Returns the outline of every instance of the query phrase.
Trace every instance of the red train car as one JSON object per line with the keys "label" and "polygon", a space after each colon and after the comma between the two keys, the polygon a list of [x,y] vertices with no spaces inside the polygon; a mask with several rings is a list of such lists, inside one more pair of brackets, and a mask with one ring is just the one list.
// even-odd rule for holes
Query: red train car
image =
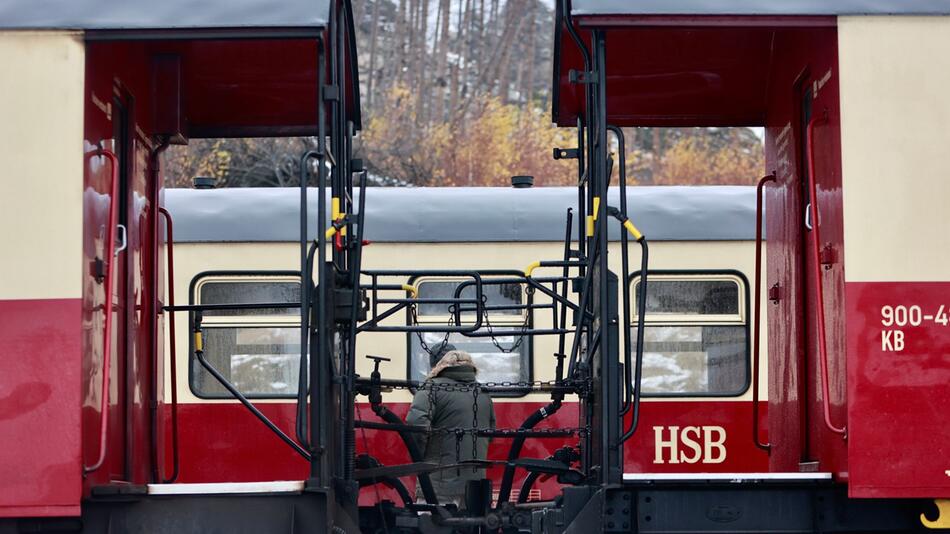
{"label": "red train car", "polygon": [[174,478],[172,465],[165,462],[164,389],[165,274],[161,155],[167,146],[200,137],[315,135],[327,125],[318,126],[319,76],[335,83],[344,118],[359,127],[358,84],[354,65],[347,60],[329,61],[331,55],[355,57],[348,2],[236,2],[229,0],[205,2],[4,2],[0,7],[0,77],[2,158],[8,162],[0,183],[3,258],[0,287],[0,518],[79,517],[83,501],[104,488],[133,488]]}
{"label": "red train car", "polygon": [[[557,3],[554,120],[566,128],[580,125],[590,168],[581,178],[579,210],[590,209],[590,228],[607,225],[608,176],[607,126],[765,126],[767,227],[768,407],[768,457],[750,447],[757,419],[749,418],[749,449],[764,473],[620,473],[624,451],[610,433],[624,427],[612,402],[635,387],[620,381],[615,352],[599,350],[577,419],[591,423],[579,463],[538,465],[582,476],[553,502],[487,510],[467,517],[440,505],[358,506],[358,474],[351,469],[355,408],[352,384],[366,384],[325,338],[317,354],[338,356],[337,361],[311,359],[310,377],[327,378],[330,363],[346,371],[310,390],[308,447],[287,435],[291,422],[266,402],[257,415],[273,417],[284,440],[309,460],[310,471],[289,482],[234,483],[227,480],[268,476],[255,454],[235,458],[241,473],[201,474],[224,485],[175,483],[185,454],[176,441],[173,374],[163,334],[173,312],[166,293],[160,155],[167,145],[198,137],[313,135],[320,141],[318,178],[332,168],[334,233],[341,233],[352,210],[352,134],[360,125],[357,59],[348,1],[271,3],[248,0],[146,3],[81,0],[0,4],[0,151],[7,166],[0,182],[2,273],[0,280],[0,530],[156,531],[389,530],[448,532],[458,527],[558,533],[571,530],[682,532],[897,531],[950,527],[950,427],[949,258],[943,206],[949,194],[943,153],[949,136],[950,10],[944,3],[798,0],[765,6],[730,0],[710,8],[686,1],[630,4],[613,0],[577,0]],[[238,443],[261,423],[233,416],[235,424],[209,428],[237,437],[187,443],[196,465],[216,443]],[[577,236],[599,258],[598,279],[610,288],[607,234]],[[607,347],[612,293],[597,291],[594,316]],[[320,284],[337,285],[319,262],[319,315],[329,311]],[[716,435],[684,428],[680,443],[702,434],[716,444]],[[385,288],[418,296],[421,286]],[[306,267],[306,238],[301,238],[301,273]],[[516,274],[526,284],[534,266]],[[345,242],[362,251],[351,232]]]}

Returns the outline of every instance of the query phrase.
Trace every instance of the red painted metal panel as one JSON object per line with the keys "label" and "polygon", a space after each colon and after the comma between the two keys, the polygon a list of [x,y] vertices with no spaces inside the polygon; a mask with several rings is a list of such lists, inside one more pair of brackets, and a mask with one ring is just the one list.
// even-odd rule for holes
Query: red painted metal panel
{"label": "red painted metal panel", "polygon": [[[767,454],[756,448],[751,439],[751,404],[747,402],[727,402],[711,400],[692,402],[651,402],[642,404],[640,428],[625,446],[625,472],[761,472],[767,469]],[[247,481],[302,479],[307,476],[307,463],[255,419],[246,409],[236,403],[180,404],[179,419],[181,462],[180,482]],[[409,463],[409,457],[397,435],[389,432],[357,429],[356,440],[358,452],[369,451],[386,465]],[[516,428],[533,412],[546,404],[535,402],[500,403],[495,404],[498,428]],[[527,439],[521,457],[546,458],[557,448],[577,443],[577,438]],[[289,434],[294,426],[294,404],[261,404],[257,407]],[[537,428],[564,428],[577,426],[577,403],[566,403],[558,413],[540,424]],[[502,460],[506,458],[511,438],[495,438],[490,445],[488,458]],[[373,503],[378,489],[380,498],[398,500],[396,494],[382,487],[362,489],[362,504]],[[553,497],[559,489],[554,479],[537,483],[544,498]],[[360,404],[358,420],[379,421],[366,404]],[[405,416],[409,406],[407,402],[388,405],[398,415]],[[500,483],[502,468],[496,467],[488,470],[497,490]],[[165,440],[165,459],[171,463],[171,437]],[[525,473],[518,472],[513,487],[519,489]],[[414,486],[413,479],[403,479],[411,491]],[[761,407],[761,419],[766,419],[764,402]]]}
{"label": "red painted metal panel", "polygon": [[[107,297],[104,286],[96,282],[92,268],[96,258],[112,257],[105,245],[108,209],[112,201],[107,167],[87,166],[85,177],[84,213],[83,310],[85,320],[91,327],[83,331],[83,396],[100,399],[103,323],[102,304],[106,298],[113,298],[116,309],[111,381],[116,385],[110,391],[108,444],[105,465],[85,479],[85,488],[114,481],[146,483],[150,478],[149,445],[151,435],[148,400],[151,389],[152,323],[149,313],[149,300],[154,292],[151,286],[152,252],[150,228],[155,193],[149,180],[148,159],[151,141],[145,137],[151,129],[150,76],[146,43],[88,43],[86,49],[86,103],[84,132],[87,150],[94,151],[100,145],[122,155],[122,148],[114,138],[114,123],[120,116],[118,101],[124,102],[129,114],[127,157],[120,164],[126,172],[127,198],[115,200],[124,204],[128,248],[117,257],[117,278],[113,294]],[[87,463],[94,463],[99,444],[99,406],[83,406],[83,454]]]}
{"label": "red painted metal panel", "polygon": [[51,299],[47,300],[0,300],[0,367],[3,371],[0,380],[0,495],[0,517],[63,515],[78,515],[82,483],[80,439],[80,406],[83,401],[80,390],[82,311],[80,299]]}
{"label": "red painted metal panel", "polygon": [[[810,90],[812,111],[823,120],[814,132],[814,159],[821,238],[820,249],[841,250],[842,242],[840,147],[836,30],[827,28],[784,30],[774,37],[766,133],[767,171],[776,173],[776,183],[767,188],[767,285],[770,294],[769,317],[770,433],[772,437],[771,471],[798,471],[800,463],[819,461],[818,470],[836,472],[839,478],[847,477],[846,442],[827,428],[824,423],[817,327],[816,290],[812,256],[806,246],[812,234],[805,229],[805,208],[808,196],[803,186],[806,160],[803,95]],[[823,286],[824,327],[827,339],[831,419],[842,425],[846,417],[843,294],[843,266],[840,261],[820,268]]]}
{"label": "red painted metal panel", "polygon": [[[665,27],[657,25],[627,29],[613,28],[607,33],[608,53],[607,105],[609,122],[618,126],[707,126],[760,125],[765,121],[771,48],[775,27],[756,27]],[[575,125],[576,117],[584,110],[584,85],[569,83],[569,69],[583,71],[582,56],[566,31],[560,34],[556,109],[556,121],[563,126]],[[586,43],[590,47],[589,30],[579,32]]]}
{"label": "red painted metal panel", "polygon": [[950,317],[950,282],[849,282],[846,287],[848,328],[849,435],[850,495],[854,497],[913,497],[950,498]]}

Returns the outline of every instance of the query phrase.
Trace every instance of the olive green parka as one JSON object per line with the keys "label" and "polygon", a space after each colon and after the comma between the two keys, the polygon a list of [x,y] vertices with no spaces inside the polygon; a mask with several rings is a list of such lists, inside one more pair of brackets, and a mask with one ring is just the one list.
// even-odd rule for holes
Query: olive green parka
{"label": "olive green parka", "polygon": [[[495,415],[491,398],[488,394],[471,387],[476,381],[476,373],[473,367],[462,365],[445,368],[435,377],[426,381],[437,385],[433,389],[421,388],[415,395],[406,422],[411,425],[426,426],[434,431],[427,434],[421,433],[414,434],[417,444],[424,455],[424,461],[444,465],[456,464],[459,460],[486,459],[490,439],[483,437],[473,438],[471,433],[465,433],[460,440],[454,432],[438,432],[445,429],[495,428]],[[485,469],[466,467],[439,471],[429,475],[440,502],[460,502],[464,497],[466,481],[486,478]],[[463,386],[456,390],[451,389],[452,385]]]}

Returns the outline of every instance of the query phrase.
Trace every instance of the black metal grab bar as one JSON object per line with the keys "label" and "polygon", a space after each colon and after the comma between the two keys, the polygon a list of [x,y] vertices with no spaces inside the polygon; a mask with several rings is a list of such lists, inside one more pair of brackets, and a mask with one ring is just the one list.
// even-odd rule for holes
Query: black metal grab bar
{"label": "black metal grab bar", "polygon": [[[535,438],[563,438],[578,434],[578,429],[555,429],[533,430],[509,429],[494,429],[468,428],[470,429],[440,430],[436,432],[457,433],[474,434],[479,437],[500,438],[514,438],[520,436]],[[401,425],[368,421],[355,421],[355,427],[376,430],[419,433],[432,433],[433,429],[425,426],[413,425]]]}
{"label": "black metal grab bar", "polygon": [[[161,476],[162,483],[166,484],[174,482],[178,478],[180,471],[179,433],[178,426],[178,398],[177,393],[176,330],[175,313],[168,314],[169,330],[170,375],[171,387],[171,409],[173,469],[171,475],[167,477]],[[175,307],[174,278],[174,244],[173,221],[170,213],[163,207],[159,207],[158,211],[166,220],[167,247],[166,258],[167,264],[168,302],[171,307]]]}
{"label": "black metal grab bar", "polygon": [[284,302],[280,303],[246,303],[224,304],[201,304],[179,305],[166,305],[162,309],[169,312],[181,312],[185,311],[194,312],[219,311],[242,310],[267,309],[299,309],[301,304],[298,302],[289,303]]}
{"label": "black metal grab bar", "polygon": [[204,357],[201,324],[201,313],[196,311],[193,332],[195,336],[195,355],[200,365],[206,370],[256,417],[283,441],[309,462],[311,459],[311,455],[278,427],[252,403]]}

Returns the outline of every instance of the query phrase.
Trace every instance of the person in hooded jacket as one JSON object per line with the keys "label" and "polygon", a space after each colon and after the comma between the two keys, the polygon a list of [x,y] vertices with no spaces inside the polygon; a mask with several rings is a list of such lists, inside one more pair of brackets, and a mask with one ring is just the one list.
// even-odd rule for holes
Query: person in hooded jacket
{"label": "person in hooded jacket", "polygon": [[[441,465],[449,465],[468,460],[486,460],[490,438],[480,437],[473,438],[471,433],[465,433],[460,440],[454,432],[436,432],[448,429],[495,428],[495,415],[492,401],[489,395],[478,390],[476,379],[477,370],[469,353],[449,347],[448,351],[438,351],[444,354],[427,375],[426,384],[436,385],[431,388],[421,388],[416,392],[406,419],[407,424],[428,427],[432,432],[414,434],[417,444],[424,453],[424,461]],[[486,479],[485,468],[462,467],[434,472],[429,476],[440,504],[454,503],[463,508],[467,481]]]}

